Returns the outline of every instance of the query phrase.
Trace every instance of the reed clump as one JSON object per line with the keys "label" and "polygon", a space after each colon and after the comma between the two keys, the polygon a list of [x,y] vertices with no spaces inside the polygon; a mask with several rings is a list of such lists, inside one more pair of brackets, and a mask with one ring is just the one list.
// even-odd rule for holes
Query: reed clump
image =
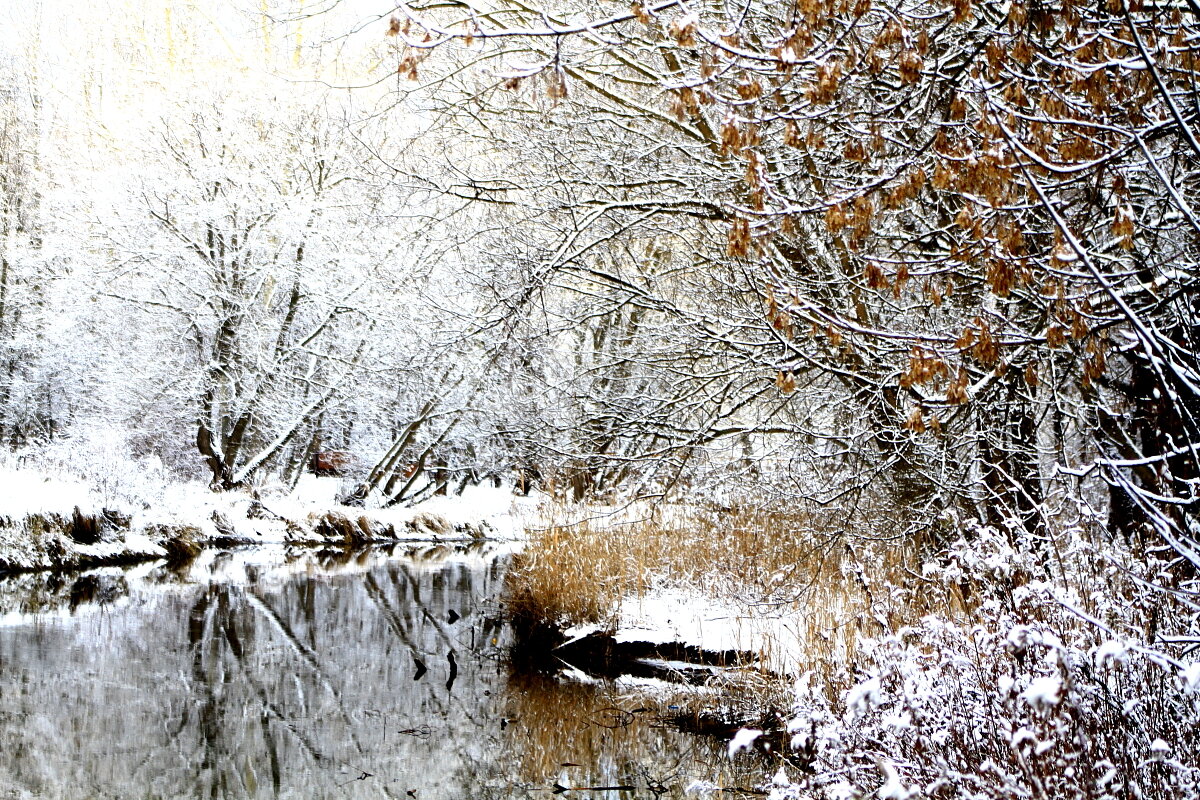
{"label": "reed clump", "polygon": [[595,520],[549,526],[532,532],[527,549],[517,557],[508,584],[507,605],[514,619],[526,630],[593,624],[612,630],[617,626],[623,606],[662,588],[733,603],[766,615],[788,615],[790,631],[812,649],[809,667],[834,656],[845,658],[861,635],[875,635],[911,622],[930,612],[960,614],[970,602],[959,590],[923,592],[920,564],[929,546],[920,536],[887,534],[897,523],[880,516],[862,515],[855,521],[844,514],[745,505],[720,508],[661,509],[634,521]]}

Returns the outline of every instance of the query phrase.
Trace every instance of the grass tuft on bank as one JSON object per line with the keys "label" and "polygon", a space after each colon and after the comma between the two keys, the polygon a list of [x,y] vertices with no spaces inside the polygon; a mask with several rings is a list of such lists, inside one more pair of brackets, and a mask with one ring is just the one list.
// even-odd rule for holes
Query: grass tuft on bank
{"label": "grass tuft on bank", "polygon": [[921,561],[930,544],[914,537],[856,536],[832,516],[743,505],[731,508],[660,509],[639,519],[614,521],[601,518],[570,524],[555,524],[531,531],[528,546],[515,560],[507,591],[507,607],[516,617],[563,629],[588,625],[614,633],[647,602],[667,592],[719,602],[742,616],[789,617],[791,637],[811,643],[804,655],[814,663],[850,652],[859,635],[881,633],[933,613],[960,616],[970,603],[957,588],[937,593],[921,591]]}

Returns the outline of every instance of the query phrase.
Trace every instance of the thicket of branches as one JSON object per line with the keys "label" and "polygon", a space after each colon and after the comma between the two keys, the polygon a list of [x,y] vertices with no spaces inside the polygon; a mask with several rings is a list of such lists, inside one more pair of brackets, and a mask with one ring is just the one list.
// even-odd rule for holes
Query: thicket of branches
{"label": "thicket of branches", "polygon": [[495,282],[508,328],[569,341],[584,372],[554,365],[580,396],[554,440],[561,464],[594,489],[634,462],[655,491],[682,477],[750,478],[756,487],[851,508],[858,489],[932,532],[940,547],[923,574],[873,587],[899,603],[959,591],[966,608],[882,633],[854,658],[815,664],[796,695],[790,749],[774,796],[1173,797],[1196,790],[1196,567],[1200,565],[1200,366],[1197,355],[1197,159],[1200,155],[1196,53],[1200,8],[1189,4],[834,0],[733,3],[670,1],[592,5],[401,3],[388,18],[400,92],[438,109],[449,133],[487,141],[493,160],[464,163],[465,180],[524,238],[483,254],[501,264],[523,255],[511,278]]}
{"label": "thicket of branches", "polygon": [[[298,475],[314,450],[349,449],[357,458],[350,498],[400,502],[496,476],[536,479],[569,496],[661,495],[682,484],[776,487],[826,503],[870,487],[932,519],[951,505],[1044,535],[1046,523],[1089,504],[1107,510],[1114,531],[1155,530],[1194,563],[1197,465],[1196,264],[1196,11],[1190,5],[937,2],[688,3],[674,2],[538,7],[508,1],[486,11],[455,2],[388,7],[372,30],[393,106],[375,89],[360,103],[297,91],[264,108],[251,87],[179,91],[112,168],[78,171],[68,155],[82,142],[41,133],[47,112],[35,71],[15,60],[6,65],[0,289],[0,437],[22,447],[101,420],[135,430],[134,445],[225,488]],[[125,361],[144,351],[161,354],[150,366]]]}
{"label": "thicket of branches", "polygon": [[[946,504],[969,498],[990,522],[1015,519],[1036,530],[1051,513],[1051,477],[1098,477],[1109,489],[1112,527],[1128,532],[1148,522],[1194,561],[1200,400],[1196,353],[1196,125],[1195,10],[1187,5],[990,2],[813,2],[796,3],[641,3],[547,9],[505,2],[486,12],[460,4],[403,4],[389,20],[401,85],[493,147],[494,163],[462,165],[478,195],[537,225],[542,253],[518,244],[525,260],[508,309],[540,292],[577,302],[548,311],[583,338],[582,350],[620,366],[585,391],[592,409],[575,429],[579,456],[603,463],[605,453],[681,458],[716,439],[741,436],[757,456],[780,437],[805,443],[808,459],[834,461],[811,476],[888,483],[897,498]],[[591,435],[606,420],[621,420],[610,438]]]}

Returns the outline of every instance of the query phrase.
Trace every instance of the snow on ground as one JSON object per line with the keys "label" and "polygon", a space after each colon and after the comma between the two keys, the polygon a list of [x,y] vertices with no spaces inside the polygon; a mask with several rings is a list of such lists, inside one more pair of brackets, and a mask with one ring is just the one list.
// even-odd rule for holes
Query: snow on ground
{"label": "snow on ground", "polygon": [[[697,591],[673,587],[660,587],[641,597],[626,598],[620,608],[613,637],[618,643],[680,644],[714,652],[735,650],[757,654],[766,669],[781,674],[793,673],[802,656],[804,643],[800,617],[786,606],[741,604],[735,601],[715,598]],[[565,632],[569,642],[602,631],[601,624],[589,624],[574,627]]]}
{"label": "snow on ground", "polygon": [[271,513],[287,519],[299,519],[332,511],[354,518],[365,516],[379,523],[392,526],[399,532],[404,529],[409,531],[403,538],[428,539],[430,534],[444,534],[440,520],[456,531],[482,527],[489,538],[516,539],[523,538],[527,522],[536,518],[539,507],[546,501],[542,495],[516,496],[510,487],[496,487],[485,485],[467,487],[460,496],[434,496],[411,507],[375,508],[346,507],[337,503],[341,488],[341,479],[304,475],[294,490],[285,493],[265,491],[260,494],[261,503]]}
{"label": "snow on ground", "polygon": [[47,474],[43,472],[0,463],[0,519],[19,520],[31,515],[53,513],[70,515],[77,506],[84,514],[93,514],[101,508],[102,500],[98,494],[82,482],[65,476]]}

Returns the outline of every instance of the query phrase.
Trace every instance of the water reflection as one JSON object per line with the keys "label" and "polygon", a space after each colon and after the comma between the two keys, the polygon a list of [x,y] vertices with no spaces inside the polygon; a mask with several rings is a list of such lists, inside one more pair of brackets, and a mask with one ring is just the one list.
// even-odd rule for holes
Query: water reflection
{"label": "water reflection", "polygon": [[508,555],[483,545],[353,553],[261,550],[211,554],[186,568],[153,565],[132,570],[98,570],[80,576],[19,576],[0,579],[0,798],[210,797],[392,797],[396,798],[551,797],[554,789],[569,797],[679,797],[695,777],[743,785],[748,778],[718,773],[726,767],[717,745],[662,726],[652,700],[636,687],[511,674],[502,656],[507,643],[497,605]]}

